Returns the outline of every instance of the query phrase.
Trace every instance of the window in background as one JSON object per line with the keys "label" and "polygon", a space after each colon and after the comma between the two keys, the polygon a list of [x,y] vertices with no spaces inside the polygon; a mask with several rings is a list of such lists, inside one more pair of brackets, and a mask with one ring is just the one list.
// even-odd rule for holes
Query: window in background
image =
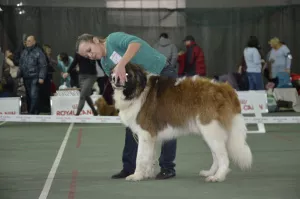
{"label": "window in background", "polygon": [[114,8],[133,9],[178,9],[182,9],[186,7],[186,0],[107,0],[106,3],[106,8]]}

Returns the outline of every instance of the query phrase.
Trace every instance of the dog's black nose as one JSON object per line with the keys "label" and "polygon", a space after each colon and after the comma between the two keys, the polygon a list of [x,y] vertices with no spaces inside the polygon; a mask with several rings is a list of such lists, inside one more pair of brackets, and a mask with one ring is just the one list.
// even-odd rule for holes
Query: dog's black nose
{"label": "dog's black nose", "polygon": [[114,74],[110,76],[110,82],[116,86],[117,87],[122,87],[123,86],[120,82],[120,78],[117,78]]}
{"label": "dog's black nose", "polygon": [[[109,77],[109,80],[114,82],[117,83],[120,82],[120,78],[117,79],[117,82],[116,81],[116,75],[115,74],[111,74]],[[126,77],[128,77],[128,73],[126,73]]]}

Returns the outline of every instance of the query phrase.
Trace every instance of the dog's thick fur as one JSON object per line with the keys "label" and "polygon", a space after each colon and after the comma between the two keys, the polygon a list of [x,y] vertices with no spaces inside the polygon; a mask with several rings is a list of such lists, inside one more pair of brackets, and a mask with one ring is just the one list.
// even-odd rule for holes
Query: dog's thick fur
{"label": "dog's thick fur", "polygon": [[179,136],[191,134],[202,135],[205,141],[211,150],[213,158],[213,162],[210,169],[200,171],[200,175],[206,177],[206,181],[216,182],[225,180],[226,176],[229,171],[229,157],[242,169],[247,169],[251,168],[252,162],[252,154],[250,149],[246,142],[246,126],[241,111],[240,103],[237,95],[234,89],[229,85],[225,83],[214,83],[208,79],[196,76],[188,78],[182,78],[174,79],[165,77],[149,75],[139,66],[131,64],[127,64],[126,68],[127,76],[127,81],[124,86],[117,82],[111,81],[114,89],[114,98],[116,108],[120,111],[119,115],[123,123],[131,129],[139,138],[135,173],[125,179],[135,181],[150,178],[154,176],[154,170],[155,144],[158,140],[162,141],[172,139]]}
{"label": "dog's thick fur", "polygon": [[97,111],[100,116],[118,116],[118,111],[115,107],[114,105],[108,105],[105,99],[102,96],[96,100],[95,103],[96,108],[97,106]]}

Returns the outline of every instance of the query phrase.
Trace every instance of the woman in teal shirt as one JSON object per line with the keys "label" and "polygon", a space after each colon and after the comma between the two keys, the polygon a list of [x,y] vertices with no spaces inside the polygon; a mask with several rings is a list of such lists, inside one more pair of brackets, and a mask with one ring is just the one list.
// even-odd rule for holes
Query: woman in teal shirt
{"label": "woman in teal shirt", "polygon": [[[153,48],[145,41],[133,35],[127,34],[123,32],[116,32],[110,34],[105,40],[89,34],[84,34],[79,37],[76,44],[76,49],[80,55],[88,58],[92,60],[101,60],[101,64],[105,73],[109,76],[114,72],[116,80],[119,78],[121,83],[126,82],[126,76],[125,65],[129,62],[140,65],[147,71],[154,74],[158,74],[163,75],[168,73],[164,71],[167,61],[166,57]],[[125,146],[124,146],[122,159],[123,163],[123,169],[118,173],[112,176],[112,178],[125,178],[134,173],[136,164],[137,144],[134,139],[133,134],[130,128],[126,128]],[[158,179],[165,179],[173,177],[176,175],[175,170],[175,164],[174,162],[176,154],[176,148],[177,140],[172,140],[163,144],[161,150],[161,155],[159,161],[160,162],[161,172],[155,177]]]}

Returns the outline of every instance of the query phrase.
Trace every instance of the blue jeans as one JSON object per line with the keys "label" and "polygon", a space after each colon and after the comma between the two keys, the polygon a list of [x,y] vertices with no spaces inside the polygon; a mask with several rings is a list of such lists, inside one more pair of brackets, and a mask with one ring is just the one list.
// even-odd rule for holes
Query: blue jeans
{"label": "blue jeans", "polygon": [[[136,165],[136,160],[138,145],[133,136],[133,133],[130,128],[126,128],[125,142],[125,146],[124,146],[122,158],[123,166],[123,170],[127,172],[132,173],[135,171]],[[174,139],[162,143],[161,152],[159,160],[159,164],[162,170],[164,169],[168,170],[172,170],[175,171],[175,165],[174,161],[176,156],[177,141],[178,140]],[[161,71],[161,76],[171,77],[175,78],[177,77],[177,73],[175,69],[176,68],[166,67]]]}
{"label": "blue jeans", "polygon": [[247,72],[248,79],[249,85],[249,90],[265,90],[263,80],[262,75],[261,73],[257,73]]}
{"label": "blue jeans", "polygon": [[36,115],[39,114],[40,110],[39,103],[40,98],[39,95],[40,85],[37,78],[32,78],[30,79],[24,79],[24,84],[26,92],[27,104],[28,114],[32,115]]}
{"label": "blue jeans", "polygon": [[176,69],[173,67],[166,67],[161,71],[160,75],[163,76],[175,78],[179,77],[178,76]]}

